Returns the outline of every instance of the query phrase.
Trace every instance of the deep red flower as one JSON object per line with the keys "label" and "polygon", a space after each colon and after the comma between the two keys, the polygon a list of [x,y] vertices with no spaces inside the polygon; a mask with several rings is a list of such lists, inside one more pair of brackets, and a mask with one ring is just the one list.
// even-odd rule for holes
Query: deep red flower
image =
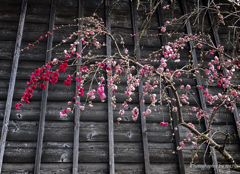
{"label": "deep red flower", "polygon": [[40,83],[40,87],[42,90],[46,89],[47,85],[42,83],[41,85]]}

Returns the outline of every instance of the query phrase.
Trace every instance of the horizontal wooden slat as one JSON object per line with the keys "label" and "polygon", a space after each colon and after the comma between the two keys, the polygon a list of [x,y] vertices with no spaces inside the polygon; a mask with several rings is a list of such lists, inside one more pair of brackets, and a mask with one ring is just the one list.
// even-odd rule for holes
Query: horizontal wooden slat
{"label": "horizontal wooden slat", "polygon": [[[43,145],[42,163],[51,162],[72,162],[72,142],[44,142]],[[108,142],[80,142],[79,145],[79,159],[81,163],[90,162],[108,162]],[[4,161],[5,163],[12,162],[21,162],[30,163],[34,161],[34,155],[36,148],[36,143],[30,143],[28,142],[24,143],[12,142],[8,142],[6,146],[6,151]],[[143,158],[142,147],[141,143],[121,143],[117,142],[119,143],[115,143],[115,159],[116,163],[143,163]],[[159,162],[161,163],[174,162],[178,161],[176,155],[173,155],[172,152],[175,148],[173,143],[149,143],[150,162],[154,163]],[[189,153],[193,152],[190,149]],[[192,155],[190,154],[188,158]]]}
{"label": "horizontal wooden slat", "polygon": [[[15,110],[14,106],[12,107],[11,116],[11,120],[29,120],[35,121],[39,120],[40,106],[40,101],[32,101],[28,104],[24,104],[20,110]],[[93,103],[94,107],[91,108],[87,106],[85,110],[81,114],[81,120],[84,121],[103,121],[101,122],[107,121],[107,103]],[[68,117],[60,118],[59,113],[62,110],[68,107],[67,101],[48,101],[48,109],[46,115],[46,120],[51,121],[58,120],[60,121],[65,120],[65,121],[69,120],[73,120],[73,115],[70,111],[68,114]],[[169,109],[167,106],[163,106],[163,109],[159,110],[157,107],[157,112],[153,112],[149,115],[146,116],[147,123],[159,123],[163,120],[163,116],[165,121],[170,121],[169,113]],[[231,125],[235,124],[234,118],[232,117],[230,112],[226,112],[226,111],[223,107],[216,115],[214,118],[214,124],[218,124],[223,125],[227,123]],[[131,112],[133,108],[138,106],[138,104],[128,104],[128,106],[125,110],[125,114],[121,116],[122,120],[121,123],[133,123],[132,116]],[[183,114],[185,122],[192,122],[198,124],[199,122],[196,116],[196,113],[189,110],[187,111],[188,107],[183,107]],[[122,109],[122,103],[117,103],[116,108],[113,112],[114,119],[112,120],[116,123],[119,116],[119,110]],[[0,103],[0,115],[4,116],[3,115],[5,106],[5,101],[1,100]],[[13,101],[13,105],[20,101],[16,100]],[[187,114],[188,112],[192,113],[192,116]],[[203,124],[203,119],[201,119],[200,123]],[[145,107],[149,106],[146,103]],[[139,119],[135,122],[139,122]],[[191,108],[193,106],[190,106],[190,110]],[[153,109],[155,107],[150,107]]]}

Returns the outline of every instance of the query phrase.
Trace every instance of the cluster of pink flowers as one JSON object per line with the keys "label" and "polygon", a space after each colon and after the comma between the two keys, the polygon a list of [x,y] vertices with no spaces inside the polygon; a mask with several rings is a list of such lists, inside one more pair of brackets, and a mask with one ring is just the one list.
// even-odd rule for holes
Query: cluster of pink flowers
{"label": "cluster of pink flowers", "polygon": [[139,109],[136,107],[134,107],[132,111],[132,117],[133,121],[136,121],[138,117],[139,113]]}
{"label": "cluster of pink flowers", "polygon": [[160,122],[160,125],[166,127],[168,126],[168,122]]}
{"label": "cluster of pink flowers", "polygon": [[69,86],[71,85],[72,77],[74,76],[68,75],[67,74],[67,78],[64,82],[64,85]]}
{"label": "cluster of pink flowers", "polygon": [[207,114],[206,113],[204,110],[200,109],[197,113],[196,116],[198,119],[202,119],[200,118],[203,117],[207,119],[209,118],[209,115]]}
{"label": "cluster of pink flowers", "polygon": [[87,96],[91,99],[95,99],[95,93],[96,91],[97,90],[93,89],[87,93]]}
{"label": "cluster of pink flowers", "polygon": [[104,86],[106,85],[100,84],[97,90],[98,95],[99,93],[100,98],[102,101],[106,98],[106,94],[104,92]]}
{"label": "cluster of pink flowers", "polygon": [[76,77],[75,79],[78,83],[79,81],[79,85],[76,85],[78,89],[77,95],[80,97],[84,95],[83,89],[84,91],[83,85],[84,81],[83,81],[82,77]]}
{"label": "cluster of pink flowers", "polygon": [[64,63],[63,62],[60,66],[59,64],[59,72],[65,72],[67,67],[68,67],[67,60],[65,60]]}
{"label": "cluster of pink flowers", "polygon": [[[107,83],[107,89],[112,91],[112,107],[116,108],[116,98],[115,93],[118,87],[118,82],[121,82],[120,76],[125,73],[127,80],[127,86],[124,92],[128,98],[123,104],[123,108],[119,112],[120,116],[124,114],[127,106],[127,102],[131,102],[136,88],[138,87],[142,79],[143,83],[143,91],[142,96],[149,96],[151,102],[147,108],[142,114],[144,116],[150,115],[152,111],[156,111],[156,102],[161,106],[166,101],[168,106],[172,106],[172,112],[180,112],[183,103],[189,105],[189,97],[193,92],[189,90],[195,87],[188,84],[180,86],[181,92],[179,94],[180,98],[172,98],[168,97],[165,91],[170,88],[171,84],[175,85],[176,80],[182,82],[181,75],[200,75],[200,71],[205,72],[209,84],[216,82],[219,87],[228,88],[228,92],[216,95],[214,95],[208,91],[208,87],[202,92],[209,104],[212,104],[218,100],[226,100],[225,107],[232,111],[235,107],[236,102],[240,94],[232,85],[231,79],[234,78],[234,73],[240,66],[240,62],[238,58],[231,60],[227,60],[223,63],[216,55],[204,68],[201,63],[196,66],[191,66],[173,71],[168,68],[168,62],[180,63],[180,55],[179,50],[184,49],[188,41],[195,41],[196,44],[194,48],[202,48],[206,40],[196,35],[191,35],[178,38],[173,42],[169,42],[159,50],[150,54],[148,58],[132,58],[129,54],[129,50],[123,45],[123,55],[119,54],[117,58],[112,57],[91,56],[91,50],[84,56],[83,51],[76,53],[76,46],[79,42],[88,47],[93,46],[95,50],[107,45],[102,43],[96,39],[97,34],[107,34],[103,23],[101,19],[97,19],[93,17],[85,18],[91,23],[84,28],[84,31],[80,30],[71,34],[68,38],[62,41],[63,44],[74,36],[81,34],[81,39],[76,41],[71,45],[70,49],[63,52],[64,61],[60,61],[55,57],[52,62],[47,62],[43,68],[36,69],[31,75],[30,82],[27,83],[28,87],[22,97],[21,102],[29,103],[29,99],[32,98],[33,91],[39,83],[42,90],[48,88],[45,82],[49,81],[53,84],[57,83],[60,72],[66,72],[69,62],[73,62],[72,66],[78,58],[82,58],[84,63],[76,72],[76,81],[80,83],[77,86],[77,94],[73,100],[84,95],[84,80],[93,72],[98,71],[95,75],[94,79],[100,79],[100,81],[96,80],[98,84],[98,88],[93,90],[91,86],[87,95],[87,101],[90,107],[93,107],[92,100],[96,98],[95,93],[97,92],[103,103],[106,96],[104,88]],[[185,143],[192,141],[193,146],[197,146],[197,142],[198,138],[192,137],[193,133],[189,130],[188,138],[180,142],[180,146],[177,147],[177,150],[181,150]],[[198,107],[191,107],[192,111],[195,112],[198,119],[204,118],[208,119],[209,115],[203,110]],[[224,50],[224,47],[218,45],[217,49],[213,47],[206,51],[206,55],[211,56]],[[68,101],[68,107],[60,112],[60,118],[66,117],[68,112],[73,111],[69,106],[73,103]],[[132,111],[132,118],[134,122],[138,119],[139,111],[139,107],[134,107]],[[166,21],[166,24],[160,28],[162,33],[157,34],[162,36],[168,25],[172,25],[174,21]],[[63,84],[70,86],[73,79],[73,75],[68,75]],[[164,93],[159,99],[154,91],[159,87],[160,83],[160,93]],[[226,67],[227,76],[223,76],[219,71]],[[160,125],[166,127],[171,123],[162,121]],[[15,103],[17,111],[22,105],[22,103]],[[210,113],[214,113],[218,108],[214,106]],[[89,66],[88,61],[91,62],[96,60],[96,63]],[[178,99],[180,104],[180,108],[175,107]],[[79,105],[81,110],[85,110],[85,105]],[[107,81],[104,76],[102,72],[107,72]],[[191,128],[196,128],[192,123],[188,123]],[[196,86],[201,90],[205,87],[202,86]],[[162,8],[168,10],[169,5]],[[117,120],[119,122],[123,119],[119,117]],[[122,37],[120,44],[124,44]],[[130,36],[137,37],[136,33]],[[240,121],[237,123],[240,130]],[[142,97],[141,102],[146,103]],[[79,104],[76,100],[74,105]],[[100,57],[105,59],[99,61]],[[34,46],[34,44],[29,44],[29,46]],[[150,106],[155,108],[150,110]],[[94,27],[91,28],[92,23]],[[178,130],[177,127],[173,129]],[[56,69],[54,72],[54,66]],[[156,65],[158,66],[156,70]]]}
{"label": "cluster of pink flowers", "polygon": [[64,110],[60,112],[60,118],[67,117],[67,109],[64,109]]}

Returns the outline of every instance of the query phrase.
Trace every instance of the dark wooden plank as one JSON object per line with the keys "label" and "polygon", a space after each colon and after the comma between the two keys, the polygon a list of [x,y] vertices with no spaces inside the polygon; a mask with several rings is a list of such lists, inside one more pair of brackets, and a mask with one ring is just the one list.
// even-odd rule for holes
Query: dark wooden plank
{"label": "dark wooden plank", "polygon": [[[113,116],[112,98],[113,93],[112,92],[111,90],[108,90],[108,132],[109,150],[109,172],[110,174],[114,174],[115,172],[114,151],[114,141]],[[105,0],[105,21],[106,28],[111,34],[111,28],[110,7],[110,0]],[[107,56],[111,56],[111,39],[107,34],[106,39],[106,43],[107,45],[106,50],[106,54]]]}
{"label": "dark wooden plank", "polygon": [[[44,142],[43,147],[42,163],[72,163],[72,152],[73,142]],[[34,163],[34,154],[36,150],[36,143],[22,142],[18,142],[8,142],[6,145],[6,152],[4,158],[5,163]],[[85,163],[108,163],[108,142],[80,142],[79,145],[79,157],[80,164]],[[144,163],[143,159],[142,146],[141,142],[136,143],[117,142],[115,145],[115,163],[123,163],[127,164],[140,163]],[[150,158],[152,163],[177,163],[177,156],[171,153],[176,149],[174,143],[149,143],[149,150]],[[184,156],[186,159],[186,164],[190,163],[193,155],[199,147],[193,146],[187,146],[186,144],[184,151]],[[234,144],[230,146],[226,146],[226,148],[238,163],[240,161],[239,150],[239,144]],[[205,151],[206,145],[203,145],[199,152],[199,157],[193,161],[199,164],[202,164],[203,155]],[[224,163],[225,159],[218,152],[219,163]],[[211,161],[210,157],[206,156],[207,165]]]}
{"label": "dark wooden plank", "polygon": [[[31,103],[27,105],[23,105],[21,110],[15,110],[13,107],[10,115],[10,119],[12,120],[31,121],[35,121],[39,120],[40,110],[39,106],[41,105],[40,101],[31,101]],[[81,121],[87,121],[106,122],[108,121],[107,110],[107,103],[94,103],[94,105],[91,109],[87,108],[81,112]],[[46,114],[46,121],[73,121],[74,117],[72,113],[68,113],[68,117],[60,118],[59,115],[59,111],[66,107],[66,101],[48,101],[48,108]],[[231,125],[235,124],[235,121],[230,111],[226,112],[226,108],[221,108],[219,112],[214,119],[214,123],[221,125],[227,124]],[[129,123],[133,122],[132,118],[132,114],[131,112],[133,108],[138,106],[138,104],[129,104],[127,110],[126,108],[125,113],[122,117],[122,123]],[[152,112],[152,114],[147,116],[146,119],[147,123],[158,123],[162,121],[162,117],[159,117],[160,110],[157,107],[157,112]],[[192,121],[195,124],[199,124],[198,119],[194,116],[187,114],[189,112],[187,107],[183,107],[182,109],[183,115],[185,121],[188,122]],[[119,116],[119,111],[123,105],[121,103],[117,103],[116,108],[113,112],[113,117],[114,123]],[[5,101],[0,100],[0,120],[2,120],[4,115]],[[168,122],[170,121],[169,115],[164,114],[164,120]],[[163,106],[163,112],[166,113],[170,110],[167,106]],[[200,124],[204,124],[202,119]],[[140,123],[139,119],[135,122]],[[210,110],[210,106],[207,110],[208,111]],[[12,102],[18,102],[18,100]]]}
{"label": "dark wooden plank", "polygon": [[[8,131],[7,141],[14,141],[35,142],[37,137],[38,129],[38,121],[10,121]],[[44,142],[50,141],[59,142],[59,141],[72,142],[73,140],[73,129],[75,125],[72,121],[63,121],[59,122],[53,121],[47,121],[45,124]],[[79,138],[80,142],[108,142],[108,124],[105,122],[85,122],[81,121],[80,126],[80,131]],[[114,142],[141,142],[141,123],[123,123],[119,124],[114,122]],[[147,134],[149,142],[162,143],[173,143],[175,142],[174,138],[172,141],[172,131],[170,126],[165,128],[159,125],[159,123],[147,123]],[[232,135],[237,133],[234,129],[234,125],[213,125],[214,130],[220,130],[223,132],[228,133],[228,132]],[[179,130],[181,134],[180,139],[187,139],[188,135],[188,130],[185,128],[180,128]],[[213,139],[218,143],[222,143],[225,138],[223,134],[219,134],[218,136],[214,136]],[[231,144],[238,144],[238,137],[233,136],[230,138]],[[199,124],[195,124],[199,131],[204,131],[204,124],[200,124],[201,128],[198,127]],[[0,127],[2,127],[2,121],[0,121]]]}
{"label": "dark wooden plank", "polygon": [[[72,174],[77,174],[78,172],[78,156],[79,150],[78,152],[79,146],[79,139],[80,115],[80,110],[79,105],[80,107],[80,97],[77,97],[76,100],[79,104],[76,104],[74,116],[74,123],[75,125],[74,130],[74,134],[73,151],[73,163]],[[83,0],[79,0],[78,3],[78,18],[82,18],[83,16],[83,6],[84,6],[83,2],[84,2]],[[79,45],[77,45],[77,52],[81,55],[82,46],[82,42],[81,41]],[[80,30],[81,29],[82,21],[83,20],[77,22],[81,26],[78,26],[78,30]],[[82,58],[81,58],[76,62],[79,64],[81,64],[82,60]],[[78,90],[77,86],[75,90],[75,95],[77,95]],[[80,67],[81,66],[77,66],[76,69],[77,73],[78,71]],[[79,85],[79,82],[76,82],[76,85]],[[80,37],[78,34],[78,39],[80,39]],[[78,74],[77,76],[79,76]]]}
{"label": "dark wooden plank", "polygon": [[27,0],[23,0],[22,3],[21,12],[19,20],[18,30],[16,40],[14,54],[12,66],[11,76],[10,79],[8,93],[5,111],[3,123],[4,127],[3,125],[1,134],[0,151],[0,174],[2,169],[3,158],[5,150],[5,146],[7,135],[9,122],[11,109],[14,90],[16,78],[17,71],[19,58],[20,52],[20,48],[22,39],[24,24],[26,15],[27,5]]}
{"label": "dark wooden plank", "polygon": [[[182,174],[186,173],[185,172],[184,160],[183,155],[183,151],[181,150],[179,150],[177,154],[178,160],[178,164],[179,172]],[[159,28],[163,26],[164,26],[164,21],[162,9],[162,5],[160,3],[157,9],[158,22],[158,26]],[[178,118],[177,113],[173,112],[171,112],[171,116],[173,119],[173,127],[176,127],[178,124]],[[175,131],[175,137],[174,135],[175,141],[175,146],[178,146],[181,140],[180,137],[180,131]],[[167,44],[167,41],[166,36],[162,35],[160,37],[161,46],[163,46]],[[172,91],[170,89],[169,92],[169,96],[172,98],[174,98],[174,95]],[[159,31],[160,33],[160,28]]]}
{"label": "dark wooden plank", "polygon": [[[49,83],[50,82],[46,82],[47,88],[43,91],[42,95],[41,108],[39,124],[38,137],[37,142],[37,146],[35,160],[34,172],[35,174],[39,174],[40,172],[41,160],[42,154],[43,140],[44,132],[45,118],[47,106],[48,89]],[[56,11],[57,0],[52,0],[51,4],[51,8],[49,24],[49,31],[52,31],[52,28],[54,28],[54,24]],[[52,48],[53,39],[53,35],[49,36],[48,35],[47,46],[47,50],[51,50]],[[52,51],[47,51],[46,56],[46,62],[49,61],[51,61]]]}
{"label": "dark wooden plank", "polygon": [[[195,67],[199,66],[198,65],[197,55],[195,50],[194,47],[193,49],[194,45],[193,41],[189,41],[190,49],[192,52],[192,58],[194,66]],[[201,107],[204,111],[205,110],[207,109],[206,104],[206,102],[205,98],[202,93],[202,91],[201,89],[200,91],[198,87],[198,93],[200,98],[201,103]],[[213,165],[218,163],[216,155],[216,152],[214,148],[210,147],[212,162]],[[183,14],[187,14],[187,9],[186,0],[182,0],[181,3],[182,8],[183,12]],[[192,34],[192,31],[190,21],[188,20],[186,24],[186,26],[187,34],[190,35]],[[201,78],[198,76],[196,76],[197,85],[201,86],[203,85],[202,82]],[[209,124],[207,119],[204,119],[205,123],[206,130],[207,129],[209,128]],[[219,169],[218,168],[214,168],[214,173],[217,174],[219,173]],[[210,133],[209,131],[210,136],[212,135],[211,131]]]}
{"label": "dark wooden plank", "polygon": [[[214,38],[216,45],[221,45],[221,42],[219,36],[218,31],[215,24],[214,26],[214,22],[215,23],[212,17],[211,11],[209,9],[208,14],[208,15],[212,29]],[[239,120],[238,112],[238,108],[236,106],[233,111],[233,115],[236,123],[236,127],[238,127],[237,123]],[[227,75],[226,68],[223,68],[223,73],[226,78]],[[240,139],[240,130],[238,130],[238,136]]]}
{"label": "dark wooden plank", "polygon": [[[143,147],[145,172],[146,174],[150,174],[150,162],[148,144],[147,133],[146,120],[142,114],[145,110],[145,106],[144,103],[141,102],[143,98],[143,83],[141,79],[139,86],[139,102],[140,104],[139,113],[141,121],[141,127],[142,139]],[[131,11],[132,26],[133,30],[133,34],[138,34],[137,15],[137,2],[138,1],[134,0],[128,2],[130,3]],[[134,46],[136,50],[135,55],[136,53],[136,57],[141,57],[140,46],[138,43],[139,37],[137,36],[135,37],[133,37],[134,42]]]}
{"label": "dark wooden plank", "polygon": [[[60,174],[71,174],[72,172],[72,164],[70,163],[43,163],[41,166],[40,174],[51,174],[55,173]],[[32,163],[4,163],[3,167],[2,174],[32,174],[33,172],[33,168],[34,164]],[[78,168],[79,172],[79,174],[84,174],[88,173],[95,174],[104,174],[108,173],[108,167],[107,163],[81,163]],[[124,171],[124,169],[120,169],[120,171]],[[137,167],[138,166],[135,166],[135,170]]]}

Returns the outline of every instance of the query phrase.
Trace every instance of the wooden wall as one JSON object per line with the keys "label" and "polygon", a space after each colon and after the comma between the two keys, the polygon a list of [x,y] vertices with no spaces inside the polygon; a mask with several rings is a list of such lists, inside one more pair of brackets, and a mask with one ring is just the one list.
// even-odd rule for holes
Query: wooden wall
{"label": "wooden wall", "polygon": [[[125,99],[123,92],[127,84],[123,82],[116,93],[117,101],[116,110],[111,110],[107,99],[103,104],[98,97],[93,108],[87,108],[81,113],[79,135],[74,130],[75,126],[74,121],[75,114],[70,114],[66,117],[61,119],[58,114],[75,95],[75,82],[67,88],[63,83],[69,73],[74,72],[75,68],[69,68],[67,72],[60,76],[58,85],[49,85],[47,94],[38,89],[33,92],[34,96],[29,103],[25,105],[19,110],[15,110],[14,104],[19,101],[25,89],[31,73],[45,62],[47,58],[58,57],[63,49],[68,47],[68,43],[46,55],[46,50],[52,45],[56,45],[68,36],[69,32],[68,28],[55,32],[52,39],[45,39],[40,44],[20,54],[13,96],[9,123],[2,166],[2,173],[6,174],[15,173],[60,173],[64,174],[77,172],[82,173],[110,173],[114,170],[116,174],[137,173],[182,173],[235,173],[224,170],[205,170],[190,168],[189,165],[198,147],[188,145],[176,154],[172,153],[183,139],[187,137],[188,131],[183,128],[175,132],[176,136],[172,136],[172,125],[165,128],[158,124],[163,120],[170,122],[170,114],[168,106],[163,106],[163,114],[153,113],[144,120],[139,118],[136,122],[132,122],[131,112],[134,107],[139,105],[139,98],[137,94],[123,116],[121,124],[117,124],[118,113],[122,103]],[[104,20],[111,20],[109,25],[114,36],[120,35],[124,38],[125,44],[132,56],[136,41],[128,34],[140,29],[144,16],[144,7],[140,7],[138,11],[135,10],[134,1],[123,0],[119,1],[109,0],[101,4],[93,0],[30,0],[26,1],[18,0],[0,0],[0,62],[1,66],[0,71],[0,127],[3,127],[6,104],[8,97],[11,74],[14,55],[14,51],[19,48],[15,45],[17,34],[20,14],[25,12],[21,4],[26,3],[27,7],[20,47],[23,48],[38,39],[40,35],[44,36],[50,25],[60,26],[66,24],[73,23],[73,19],[79,17],[79,11],[83,11],[83,16],[91,16],[94,12],[103,18],[109,1],[110,5],[110,17]],[[175,8],[171,11],[163,11],[159,8],[157,13],[153,15],[148,34],[158,34],[158,27],[162,25],[162,21],[170,20],[173,16],[178,17],[187,12],[182,1],[175,1]],[[151,38],[143,37],[140,43],[138,57],[147,58],[149,54],[158,49],[168,41],[173,41],[174,38],[161,38],[157,37]],[[231,135],[238,134],[233,114],[222,110],[217,115],[214,121],[214,128],[231,133]],[[226,146],[239,164],[240,162],[239,136],[233,136],[231,144]],[[195,116],[188,115],[189,111],[184,107],[184,118],[186,122],[191,122],[202,131],[206,128],[204,120],[198,121]],[[181,54],[181,66],[188,62],[189,50],[183,50]],[[203,158],[205,151],[205,147],[198,153],[199,157],[194,159],[194,164],[203,164]],[[110,52],[104,48],[92,53],[101,54],[112,54],[116,51],[112,45]],[[186,79],[182,81],[183,85],[190,84],[195,86],[198,82],[194,79]],[[205,159],[209,166],[214,160],[207,152]],[[224,29],[218,29],[220,39],[224,38],[226,34]],[[225,160],[216,152],[218,163],[225,164]],[[224,136],[220,135],[215,138],[217,143],[223,143]],[[74,140],[78,140],[78,154],[73,154],[75,145]],[[209,28],[211,21],[207,20],[203,27]],[[198,30],[197,26],[190,25],[193,33]],[[189,28],[182,27],[181,32],[189,33]],[[218,87],[212,85],[209,90],[219,91]],[[201,101],[198,96],[198,102],[203,106],[210,107]],[[193,6],[192,1],[187,1],[187,7]],[[146,98],[146,104],[140,107],[147,107],[150,101]],[[113,117],[113,124],[109,124],[109,118]],[[109,147],[114,149],[114,155],[109,151]],[[77,27],[69,29],[73,32],[77,31]],[[106,37],[102,36],[98,39],[104,41]],[[193,88],[192,92],[198,93],[197,89]],[[208,31],[214,38],[214,32]],[[172,64],[170,68],[174,69],[176,65]],[[108,133],[113,130],[113,137]],[[74,162],[76,155],[78,156],[77,162]],[[74,171],[73,163],[78,170]],[[200,53],[196,51],[197,59]],[[39,134],[44,134],[41,139]],[[173,28],[167,28],[168,32]],[[41,154],[38,158],[36,154]],[[84,6],[80,5],[83,1]],[[85,100],[84,96],[81,101]]]}

